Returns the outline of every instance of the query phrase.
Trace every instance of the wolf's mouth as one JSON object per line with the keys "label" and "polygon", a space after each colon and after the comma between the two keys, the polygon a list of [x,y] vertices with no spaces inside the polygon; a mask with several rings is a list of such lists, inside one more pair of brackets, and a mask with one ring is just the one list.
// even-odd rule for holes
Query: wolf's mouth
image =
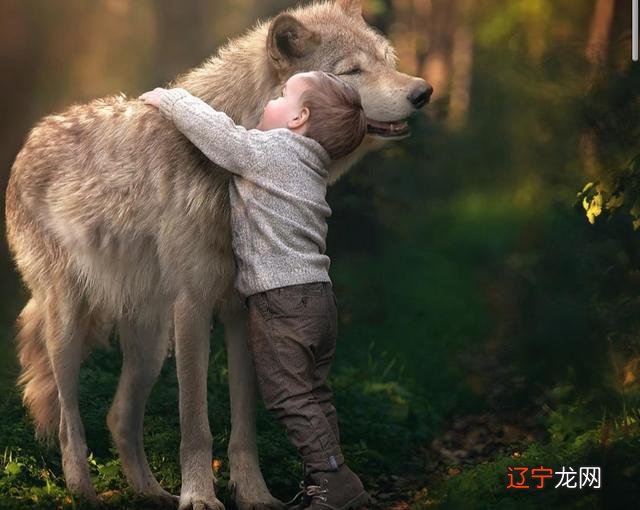
{"label": "wolf's mouth", "polygon": [[403,120],[398,121],[386,122],[376,121],[371,119],[367,119],[367,133],[385,138],[398,138],[408,136],[411,132],[407,122]]}

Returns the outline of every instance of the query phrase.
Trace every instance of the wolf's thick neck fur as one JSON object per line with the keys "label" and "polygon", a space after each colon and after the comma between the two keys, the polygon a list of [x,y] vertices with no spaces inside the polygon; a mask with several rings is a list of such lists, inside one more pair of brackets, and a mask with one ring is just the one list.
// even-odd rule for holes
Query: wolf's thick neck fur
{"label": "wolf's thick neck fur", "polygon": [[[265,97],[265,90],[272,91],[274,98],[280,86],[280,79],[276,71],[270,64],[268,55],[265,49],[268,30],[268,24],[260,23],[242,36],[230,42],[219,50],[218,54],[208,59],[198,67],[177,78],[171,86],[182,87],[205,101],[215,108],[221,108],[236,122],[253,129],[258,123],[260,116],[269,97]],[[234,77],[234,84],[228,81],[229,76]]]}

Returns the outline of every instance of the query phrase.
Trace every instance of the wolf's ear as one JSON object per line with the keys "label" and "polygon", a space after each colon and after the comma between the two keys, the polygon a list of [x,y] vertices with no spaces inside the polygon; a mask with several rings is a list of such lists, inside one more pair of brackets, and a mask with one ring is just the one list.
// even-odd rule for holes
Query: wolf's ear
{"label": "wolf's ear", "polygon": [[348,14],[355,17],[362,17],[362,4],[361,0],[337,0],[337,2],[344,11]]}
{"label": "wolf's ear", "polygon": [[271,23],[267,38],[267,51],[273,62],[276,67],[283,68],[287,66],[290,60],[303,57],[311,53],[319,44],[321,40],[319,34],[308,29],[292,15],[284,13],[277,16]]}

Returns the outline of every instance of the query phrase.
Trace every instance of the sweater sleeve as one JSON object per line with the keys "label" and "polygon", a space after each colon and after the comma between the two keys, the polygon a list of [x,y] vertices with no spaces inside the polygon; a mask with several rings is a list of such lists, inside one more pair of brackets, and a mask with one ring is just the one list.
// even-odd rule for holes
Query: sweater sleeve
{"label": "sweater sleeve", "polygon": [[274,154],[273,147],[274,141],[267,132],[256,130],[248,130],[241,126],[237,126],[228,115],[215,109],[197,97],[180,88],[166,90],[161,97],[159,108],[163,115],[173,121],[174,125],[196,146],[203,152],[206,157],[221,167],[233,173],[244,176],[260,168],[274,164],[269,155]]}

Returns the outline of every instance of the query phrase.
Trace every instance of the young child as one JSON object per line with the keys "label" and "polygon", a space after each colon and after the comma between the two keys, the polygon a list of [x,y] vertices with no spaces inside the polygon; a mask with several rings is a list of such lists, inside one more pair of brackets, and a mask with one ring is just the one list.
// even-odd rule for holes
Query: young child
{"label": "young child", "polygon": [[162,113],[213,162],[234,174],[230,186],[232,245],[238,269],[235,285],[249,308],[249,345],[256,371],[260,392],[267,409],[274,411],[302,458],[305,466],[305,479],[295,500],[299,500],[299,508],[346,510],[368,504],[369,497],[360,480],[346,465],[340,448],[338,420],[327,378],[335,351],[337,330],[337,304],[328,273],[330,259],[325,253],[327,218],[332,213],[325,199],[329,163],[352,152],[363,140],[367,123],[357,90],[333,75],[321,71],[295,74],[286,82],[280,97],[268,102],[256,129],[247,130],[183,89],[156,89],[139,97],[147,103],[159,107]]}

